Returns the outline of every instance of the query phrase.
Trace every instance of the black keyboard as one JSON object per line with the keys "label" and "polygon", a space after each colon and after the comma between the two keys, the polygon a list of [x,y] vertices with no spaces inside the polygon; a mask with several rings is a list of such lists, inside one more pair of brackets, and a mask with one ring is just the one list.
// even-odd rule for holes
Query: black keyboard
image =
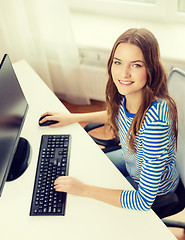
{"label": "black keyboard", "polygon": [[67,194],[63,192],[56,192],[54,188],[54,182],[57,177],[62,176],[68,175],[69,163],[69,159],[71,139],[71,135],[43,135],[41,140],[40,149],[34,186],[31,207],[30,214],[31,216],[42,215],[65,215],[66,197]]}

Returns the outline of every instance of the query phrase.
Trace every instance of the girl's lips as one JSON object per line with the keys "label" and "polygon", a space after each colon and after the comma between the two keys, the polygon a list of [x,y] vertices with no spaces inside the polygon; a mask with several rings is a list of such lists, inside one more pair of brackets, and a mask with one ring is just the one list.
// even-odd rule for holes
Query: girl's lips
{"label": "girl's lips", "polygon": [[133,82],[132,81],[128,81],[118,80],[120,84],[124,85],[128,85],[127,86],[132,84]]}

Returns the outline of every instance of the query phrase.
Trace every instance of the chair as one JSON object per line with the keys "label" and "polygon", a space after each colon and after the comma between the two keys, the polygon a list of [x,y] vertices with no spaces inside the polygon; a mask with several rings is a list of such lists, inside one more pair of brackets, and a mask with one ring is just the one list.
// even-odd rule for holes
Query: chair
{"label": "chair", "polygon": [[[175,101],[177,105],[178,113],[178,138],[177,159],[177,163],[179,170],[181,179],[184,186],[182,186],[182,190],[185,194],[185,156],[185,141],[185,104],[183,100],[185,96],[185,72],[179,69],[175,68],[170,72],[168,79],[168,84],[169,92],[172,97]],[[98,128],[103,126],[103,124],[95,123],[89,123],[84,128],[90,135],[97,144],[105,147],[101,150],[112,160],[121,157],[121,148],[117,139],[100,139],[93,137],[90,133],[91,130]],[[168,201],[173,204],[176,204],[177,198],[175,194],[171,194],[167,201],[162,201],[162,206],[164,209],[164,213],[162,219],[166,226],[171,227],[176,227],[185,229],[185,222],[181,222],[163,219],[164,218],[170,216],[165,214],[165,209],[168,205]],[[173,214],[175,214],[181,211],[185,208],[185,198],[180,209],[174,209]],[[130,182],[133,186],[132,182]]]}
{"label": "chair", "polygon": [[[183,183],[183,184],[185,188],[185,105],[183,100],[185,95],[185,72],[180,69],[176,68],[174,68],[170,73],[168,79],[168,85],[169,93],[175,101],[177,105],[178,113],[178,130],[177,151],[177,163],[179,170],[181,179]],[[180,227],[185,229],[185,222],[180,222],[168,220],[163,220],[166,225],[170,227]],[[184,208],[185,206],[185,198],[184,200]]]}

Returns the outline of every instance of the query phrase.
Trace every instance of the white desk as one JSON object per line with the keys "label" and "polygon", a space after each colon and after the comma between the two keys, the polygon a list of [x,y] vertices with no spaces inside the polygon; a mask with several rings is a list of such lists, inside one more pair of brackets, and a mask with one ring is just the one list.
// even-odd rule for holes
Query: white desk
{"label": "white desk", "polygon": [[66,216],[54,216],[44,217],[38,216],[34,217],[29,215],[31,201],[36,168],[41,135],[44,134],[68,133],[72,135],[72,142],[69,174],[87,183],[110,188],[123,189],[131,189],[129,184],[86,133],[79,124],[73,124],[69,126],[56,129],[50,129],[47,127],[38,127],[38,120],[41,114],[48,110],[67,111],[61,103],[38,76],[25,61],[21,61],[13,65],[29,105],[29,109],[25,123],[21,135],[29,140],[32,150],[31,161],[29,166],[25,173],[15,181],[6,183],[0,201],[0,239],[3,240],[17,239],[22,240],[49,240],[53,239],[72,240],[113,240],[132,239],[169,240],[176,239],[168,229],[156,215],[152,210],[144,212],[122,209],[94,200],[75,196],[68,194],[67,199]]}

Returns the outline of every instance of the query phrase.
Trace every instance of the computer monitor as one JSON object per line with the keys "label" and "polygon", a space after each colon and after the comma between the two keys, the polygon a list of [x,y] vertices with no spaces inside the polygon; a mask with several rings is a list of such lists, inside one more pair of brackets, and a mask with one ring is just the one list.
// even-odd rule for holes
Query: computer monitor
{"label": "computer monitor", "polygon": [[18,178],[26,169],[29,163],[30,146],[27,140],[23,138],[20,138],[20,135],[28,108],[28,105],[18,81],[12,65],[8,55],[5,54],[0,64],[0,197],[1,195],[6,181],[10,181]]}

